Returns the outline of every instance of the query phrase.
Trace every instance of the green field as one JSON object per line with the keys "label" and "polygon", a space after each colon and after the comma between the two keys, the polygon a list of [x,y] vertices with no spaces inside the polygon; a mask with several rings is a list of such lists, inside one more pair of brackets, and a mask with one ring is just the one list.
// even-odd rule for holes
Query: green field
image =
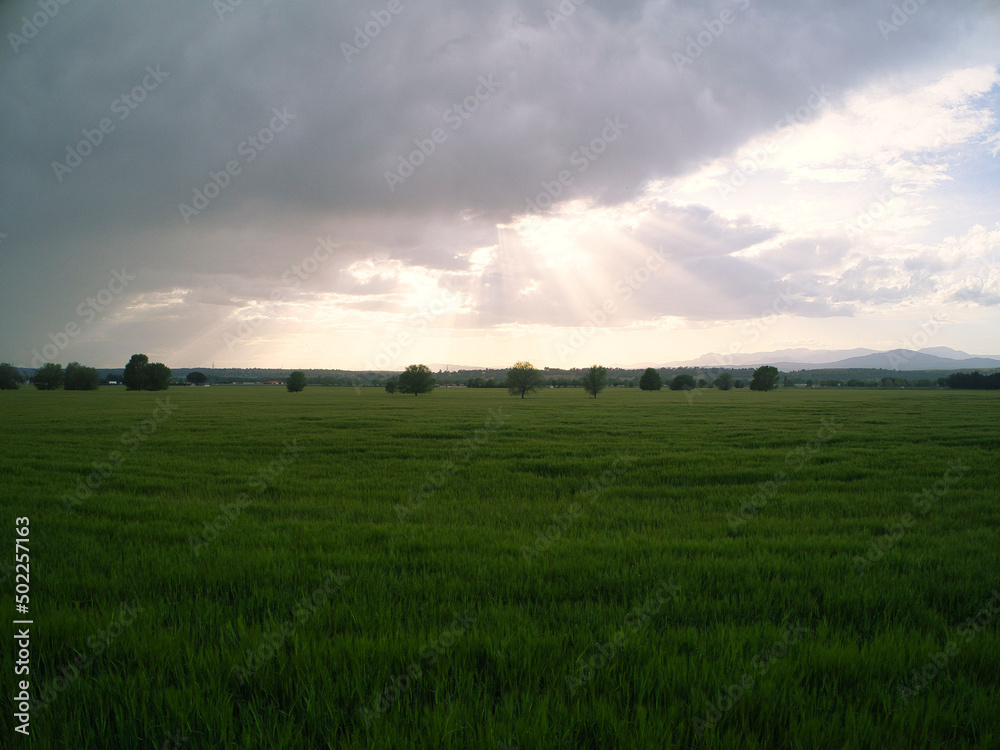
{"label": "green field", "polygon": [[[310,387],[298,395],[273,387],[172,388],[164,393],[11,391],[0,392],[0,472],[6,533],[1,571],[13,613],[15,519],[30,518],[31,738],[17,734],[10,700],[4,706],[1,746],[48,748],[1000,748],[1000,543],[1000,395],[996,392],[779,390],[685,393],[609,390],[593,401],[579,389],[545,390],[522,401],[497,390],[439,390],[416,398],[369,389]],[[12,697],[15,651],[3,654],[4,687]]]}

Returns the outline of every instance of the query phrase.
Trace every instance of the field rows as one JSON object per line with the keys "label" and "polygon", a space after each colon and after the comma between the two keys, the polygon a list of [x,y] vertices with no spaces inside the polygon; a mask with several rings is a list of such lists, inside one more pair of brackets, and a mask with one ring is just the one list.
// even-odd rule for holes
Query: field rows
{"label": "field rows", "polygon": [[[441,390],[415,398],[369,389],[173,388],[165,393],[2,391],[1,480],[11,541],[15,517],[31,517],[33,694],[42,698],[32,719],[31,747],[240,747],[547,748],[1000,747],[999,547],[1000,399],[991,392],[709,391],[695,394],[614,389],[588,400],[580,390],[547,390],[521,401],[494,390]],[[13,735],[12,716],[4,712],[3,736]]]}

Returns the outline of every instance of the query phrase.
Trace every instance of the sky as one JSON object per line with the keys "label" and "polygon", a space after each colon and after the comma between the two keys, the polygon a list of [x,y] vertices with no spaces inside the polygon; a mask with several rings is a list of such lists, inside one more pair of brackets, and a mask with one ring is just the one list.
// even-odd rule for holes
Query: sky
{"label": "sky", "polygon": [[503,368],[520,359],[551,367],[653,363],[791,348],[881,350],[946,346],[980,355],[1000,355],[1000,2],[990,1],[581,0],[465,3],[405,0],[341,3],[263,0],[8,1],[0,6],[0,360],[27,367],[50,361],[116,368],[138,351],[174,367],[252,367],[399,370],[414,362]]}

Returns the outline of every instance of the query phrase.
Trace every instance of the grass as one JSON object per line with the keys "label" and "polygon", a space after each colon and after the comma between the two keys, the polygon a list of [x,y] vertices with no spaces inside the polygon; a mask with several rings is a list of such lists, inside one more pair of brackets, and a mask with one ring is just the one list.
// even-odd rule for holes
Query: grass
{"label": "grass", "polygon": [[[15,517],[31,518],[31,738],[15,735],[12,711],[4,711],[2,733],[26,747],[397,748],[929,748],[1000,747],[1000,653],[994,593],[999,587],[1000,396],[993,392],[885,391],[668,392],[607,391],[594,401],[578,390],[546,390],[522,401],[493,390],[445,390],[416,398],[369,389],[218,387],[151,394],[104,388],[97,392],[0,392],[0,478],[12,551]],[[3,675],[13,675],[12,650],[3,650]],[[10,565],[0,565],[7,592],[14,588]],[[908,511],[913,520],[903,533],[892,529]],[[875,541],[882,552],[859,564]]]}

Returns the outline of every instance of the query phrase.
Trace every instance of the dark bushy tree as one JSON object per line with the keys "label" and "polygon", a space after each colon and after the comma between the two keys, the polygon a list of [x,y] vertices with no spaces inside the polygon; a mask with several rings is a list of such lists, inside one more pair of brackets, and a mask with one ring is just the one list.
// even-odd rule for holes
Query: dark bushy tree
{"label": "dark bushy tree", "polygon": [[143,385],[144,390],[156,391],[168,389],[171,374],[171,370],[165,364],[157,362],[149,364],[146,369]]}
{"label": "dark bushy tree", "polygon": [[733,384],[733,387],[737,389],[741,389],[745,387],[745,382],[741,379],[736,379]]}
{"label": "dark bushy tree", "polygon": [[63,385],[64,377],[64,373],[60,364],[52,363],[46,363],[32,375],[31,380],[38,390],[55,390],[59,388]]}
{"label": "dark bushy tree", "polygon": [[207,376],[203,373],[198,371],[191,371],[186,377],[187,382],[197,386],[204,385],[208,380]]}
{"label": "dark bushy tree", "polygon": [[385,384],[385,391],[390,394],[395,394],[398,388],[399,382],[397,378],[390,378]]}
{"label": "dark bushy tree", "polygon": [[534,391],[543,385],[543,374],[529,362],[525,361],[519,361],[508,370],[507,381],[507,388],[510,395],[519,395],[523,399],[527,393]]}
{"label": "dark bushy tree", "polygon": [[149,363],[148,355],[143,354],[133,354],[124,369],[123,380],[127,390],[142,390],[145,378],[145,373]]}
{"label": "dark bushy tree", "polygon": [[431,371],[426,365],[420,364],[413,364],[408,366],[404,372],[399,376],[398,386],[398,390],[402,393],[418,395],[421,393],[428,393],[432,391],[435,386],[435,380]]}
{"label": "dark bushy tree", "polygon": [[749,388],[755,391],[769,391],[777,387],[780,378],[778,370],[772,366],[761,366],[754,371]]}
{"label": "dark bushy tree", "polygon": [[721,372],[715,379],[713,384],[718,389],[724,391],[730,390],[733,386],[733,379],[731,373],[727,372]]}
{"label": "dark bushy tree", "polygon": [[286,387],[289,392],[299,392],[303,391],[307,383],[306,374],[302,371],[293,371],[286,380]]}
{"label": "dark bushy tree", "polygon": [[607,375],[607,371],[603,366],[593,365],[585,374],[583,378],[583,387],[586,393],[593,396],[596,400],[597,395],[605,388]]}
{"label": "dark bushy tree", "polygon": [[24,383],[25,379],[20,370],[9,363],[0,363],[0,390],[16,390],[20,384]]}
{"label": "dark bushy tree", "polygon": [[995,372],[989,375],[984,375],[977,371],[970,373],[953,373],[947,377],[946,383],[949,388],[956,389],[1000,389],[1000,372]]}
{"label": "dark bushy tree", "polygon": [[693,376],[689,374],[681,374],[674,377],[669,384],[669,388],[674,391],[683,390],[693,390],[696,386],[696,382]]}
{"label": "dark bushy tree", "polygon": [[658,371],[651,367],[645,370],[639,381],[639,386],[641,390],[648,391],[657,391],[662,389],[662,379]]}
{"label": "dark bushy tree", "polygon": [[83,366],[77,362],[70,362],[66,368],[64,378],[64,386],[66,390],[95,390],[99,387],[101,379],[99,372],[95,368]]}

